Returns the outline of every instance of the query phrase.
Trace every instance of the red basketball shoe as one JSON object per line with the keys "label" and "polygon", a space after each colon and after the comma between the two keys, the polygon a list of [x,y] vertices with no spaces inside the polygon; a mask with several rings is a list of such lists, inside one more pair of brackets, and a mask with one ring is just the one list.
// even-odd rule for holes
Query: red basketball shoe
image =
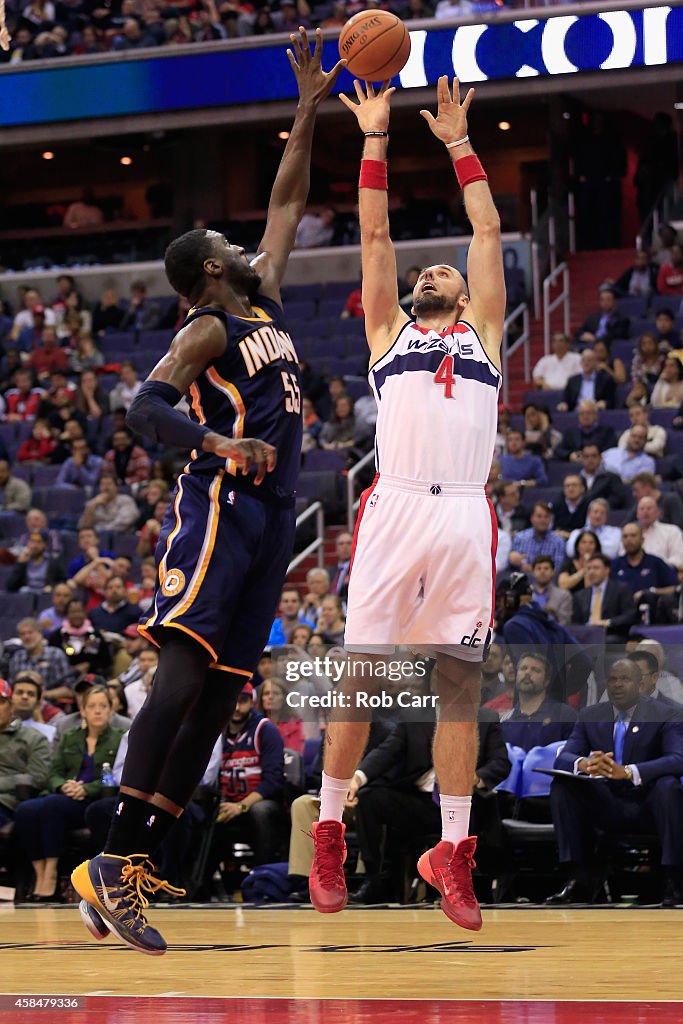
{"label": "red basketball shoe", "polygon": [[344,838],[346,825],[333,820],[313,823],[314,857],[309,882],[309,895],[314,908],[321,913],[337,913],[344,909],[348,900],[348,895],[343,868],[347,854]]}
{"label": "red basketball shoe", "polygon": [[425,852],[418,861],[418,870],[423,879],[439,891],[442,895],[441,908],[448,918],[463,928],[475,931],[481,930],[482,924],[481,912],[472,885],[472,870],[476,865],[473,857],[476,846],[476,837],[471,836],[461,841],[457,846],[450,842],[442,840],[433,848]]}

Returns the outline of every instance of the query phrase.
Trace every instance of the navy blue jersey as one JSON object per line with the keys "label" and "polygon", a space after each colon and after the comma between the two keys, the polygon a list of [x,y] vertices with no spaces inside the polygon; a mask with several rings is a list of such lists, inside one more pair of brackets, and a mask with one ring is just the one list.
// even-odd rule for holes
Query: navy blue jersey
{"label": "navy blue jersey", "polygon": [[232,460],[225,460],[215,454],[194,450],[188,470],[191,474],[212,475],[224,468],[232,476],[234,489],[246,492],[257,498],[285,504],[293,503],[301,456],[302,430],[301,401],[301,379],[295,349],[285,326],[282,309],[275,301],[259,294],[253,307],[254,316],[249,318],[231,314],[219,308],[205,307],[190,311],[185,326],[204,314],[216,316],[224,323],[227,335],[227,346],[223,355],[211,361],[205,370],[190,387],[188,399],[193,419],[222,435],[235,438],[259,438],[277,448],[277,466],[258,487],[254,485],[254,471],[245,476]]}

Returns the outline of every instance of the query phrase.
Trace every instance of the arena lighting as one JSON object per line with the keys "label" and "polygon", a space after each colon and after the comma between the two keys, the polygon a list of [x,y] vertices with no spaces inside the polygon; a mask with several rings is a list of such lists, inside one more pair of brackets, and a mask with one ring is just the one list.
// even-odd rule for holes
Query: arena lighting
{"label": "arena lighting", "polygon": [[124,156],[120,158],[120,163],[125,166],[129,166],[132,165],[133,161],[131,157],[129,156]]}
{"label": "arena lighting", "polygon": [[287,140],[290,136],[290,132],[285,130],[278,132],[278,138],[282,140]]}
{"label": "arena lighting", "polygon": [[502,131],[506,131],[510,130],[511,126],[510,122],[504,121],[502,121],[498,123],[498,128]]}
{"label": "arena lighting", "polygon": [[50,160],[54,159],[54,155],[56,155],[51,151],[46,151],[42,153],[42,158],[45,160]]}

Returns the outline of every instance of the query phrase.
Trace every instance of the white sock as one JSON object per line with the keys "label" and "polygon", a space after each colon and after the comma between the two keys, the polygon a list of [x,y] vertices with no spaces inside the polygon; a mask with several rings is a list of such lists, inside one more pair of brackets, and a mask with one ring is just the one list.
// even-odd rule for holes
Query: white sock
{"label": "white sock", "polygon": [[469,822],[472,800],[472,796],[449,796],[442,793],[440,797],[442,822],[442,839],[451,842],[456,845],[469,835]]}
{"label": "white sock", "polygon": [[352,779],[341,780],[331,777],[323,771],[322,776],[321,799],[319,821],[334,820],[341,823],[345,802]]}

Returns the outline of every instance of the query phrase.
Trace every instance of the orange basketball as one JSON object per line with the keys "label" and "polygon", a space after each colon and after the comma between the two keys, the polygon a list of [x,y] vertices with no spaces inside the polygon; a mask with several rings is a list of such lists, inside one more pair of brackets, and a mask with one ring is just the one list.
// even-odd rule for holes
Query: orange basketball
{"label": "orange basketball", "polygon": [[339,52],[341,57],[348,60],[347,68],[352,75],[361,79],[378,82],[390,79],[400,72],[409,58],[411,46],[409,33],[405,25],[395,14],[381,10],[372,10],[358,13],[351,18],[342,29],[339,39]]}

